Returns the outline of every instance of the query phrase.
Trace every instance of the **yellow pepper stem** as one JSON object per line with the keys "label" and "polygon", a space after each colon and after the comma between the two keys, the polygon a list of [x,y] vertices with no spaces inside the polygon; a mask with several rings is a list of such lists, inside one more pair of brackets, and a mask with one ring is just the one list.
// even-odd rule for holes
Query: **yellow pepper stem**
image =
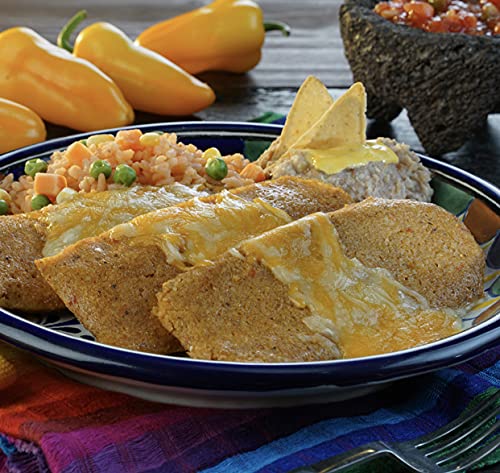
{"label": "yellow pepper stem", "polygon": [[65,49],[71,53],[73,52],[73,46],[70,41],[70,37],[76,28],[87,16],[87,12],[84,10],[80,10],[66,23],[60,32],[57,38],[57,45],[62,48]]}
{"label": "yellow pepper stem", "polygon": [[286,24],[282,22],[277,21],[274,21],[270,22],[264,22],[263,26],[266,32],[271,31],[277,30],[281,32],[283,36],[290,36],[291,31],[290,27]]}

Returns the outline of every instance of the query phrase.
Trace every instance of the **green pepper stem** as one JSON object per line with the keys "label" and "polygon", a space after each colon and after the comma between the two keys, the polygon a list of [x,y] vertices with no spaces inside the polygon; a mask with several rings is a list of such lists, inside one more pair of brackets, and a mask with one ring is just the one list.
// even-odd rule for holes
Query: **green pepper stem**
{"label": "green pepper stem", "polygon": [[70,37],[76,28],[87,16],[87,12],[84,10],[80,10],[66,23],[60,32],[57,38],[57,45],[62,48],[65,49],[71,53],[73,52],[73,46],[70,41]]}
{"label": "green pepper stem", "polygon": [[282,35],[285,36],[290,36],[291,31],[290,27],[286,24],[282,22],[277,21],[273,21],[271,22],[264,22],[263,26],[266,32],[271,31],[277,30],[281,31]]}

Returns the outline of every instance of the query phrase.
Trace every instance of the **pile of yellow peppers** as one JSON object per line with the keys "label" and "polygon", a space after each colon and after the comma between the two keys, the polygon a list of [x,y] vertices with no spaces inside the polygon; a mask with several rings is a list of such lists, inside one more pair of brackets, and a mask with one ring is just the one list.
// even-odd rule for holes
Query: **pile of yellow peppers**
{"label": "pile of yellow peppers", "polygon": [[134,121],[134,109],[161,115],[181,116],[193,114],[211,105],[215,99],[215,94],[209,86],[191,75],[208,70],[220,70],[239,73],[247,72],[259,62],[266,31],[277,29],[288,35],[288,27],[280,23],[263,23],[262,9],[251,0],[216,0],[209,5],[157,24],[144,31],[134,42],[119,29],[109,23],[101,22],[92,24],[80,31],[73,47],[68,39],[86,15],[85,11],[78,12],[65,26],[58,37],[57,46],[52,44],[31,29],[22,27],[11,28],[0,33],[0,153],[44,140],[46,136],[44,121],[82,131],[90,131],[127,125]]}

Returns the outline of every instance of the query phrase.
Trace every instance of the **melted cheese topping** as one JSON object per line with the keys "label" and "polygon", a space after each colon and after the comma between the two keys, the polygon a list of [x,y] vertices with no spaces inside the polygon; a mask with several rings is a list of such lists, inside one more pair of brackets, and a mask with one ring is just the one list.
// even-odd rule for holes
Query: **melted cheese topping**
{"label": "melted cheese topping", "polygon": [[64,248],[84,238],[95,236],[108,230],[119,224],[126,222],[139,215],[176,204],[201,195],[206,195],[184,185],[176,184],[171,186],[158,188],[138,186],[132,188],[82,194],[78,194],[71,200],[52,207],[48,207],[41,217],[44,222],[48,224],[47,237],[43,252],[44,257],[55,255]]}
{"label": "melted cheese topping", "polygon": [[130,239],[130,244],[154,243],[159,245],[167,256],[168,263],[182,269],[189,266],[205,264],[245,239],[250,238],[291,221],[287,213],[273,207],[259,199],[250,202],[226,191],[223,191],[209,199],[194,199],[177,206],[164,209],[141,216],[128,223],[113,228],[109,233],[110,237],[117,240],[125,238]]}
{"label": "melted cheese topping", "polygon": [[304,149],[299,151],[303,153],[307,160],[317,169],[328,174],[334,174],[348,168],[352,168],[364,165],[371,162],[398,163],[398,157],[392,149],[377,140],[368,140],[366,143],[357,145],[345,145],[332,148],[322,149]]}
{"label": "melted cheese topping", "polygon": [[346,358],[366,356],[401,350],[448,336],[459,331],[460,324],[455,314],[450,310],[431,309],[424,297],[396,281],[386,269],[368,268],[355,259],[350,259],[345,256],[335,228],[325,214],[318,213],[304,218],[254,239],[242,243],[239,249],[246,257],[255,258],[269,268],[277,279],[288,286],[290,299],[299,307],[310,309],[302,322],[315,334],[323,336],[327,341],[336,343]]}

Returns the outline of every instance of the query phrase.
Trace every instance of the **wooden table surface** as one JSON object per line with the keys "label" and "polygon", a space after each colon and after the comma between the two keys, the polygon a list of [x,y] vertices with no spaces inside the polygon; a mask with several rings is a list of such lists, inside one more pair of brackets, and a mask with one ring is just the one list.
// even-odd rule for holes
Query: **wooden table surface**
{"label": "wooden table surface", "polygon": [[[207,73],[199,76],[214,88],[218,98],[214,105],[193,117],[166,117],[138,113],[136,123],[192,119],[211,120],[250,120],[270,110],[285,114],[289,109],[297,88],[307,75],[312,74],[321,79],[336,97],[352,82],[349,66],[344,56],[338,21],[339,0],[260,0],[266,19],[278,19],[286,22],[292,27],[292,35],[286,39],[277,32],[268,33],[264,47],[262,61],[255,69],[245,75],[235,75],[222,73]],[[89,18],[83,25],[96,21],[108,21],[121,28],[133,38],[148,26],[163,19],[191,10],[208,2],[199,0],[106,0],[3,0],[0,21],[0,30],[13,26],[23,25],[31,27],[50,40],[54,41],[61,26],[78,10],[83,8],[88,11]],[[458,151],[444,155],[442,159],[500,185],[500,114],[489,116],[488,125]],[[405,114],[390,123],[369,123],[368,136],[391,136],[412,146],[415,150],[424,152]],[[49,126],[49,138],[69,134],[71,130]]]}

